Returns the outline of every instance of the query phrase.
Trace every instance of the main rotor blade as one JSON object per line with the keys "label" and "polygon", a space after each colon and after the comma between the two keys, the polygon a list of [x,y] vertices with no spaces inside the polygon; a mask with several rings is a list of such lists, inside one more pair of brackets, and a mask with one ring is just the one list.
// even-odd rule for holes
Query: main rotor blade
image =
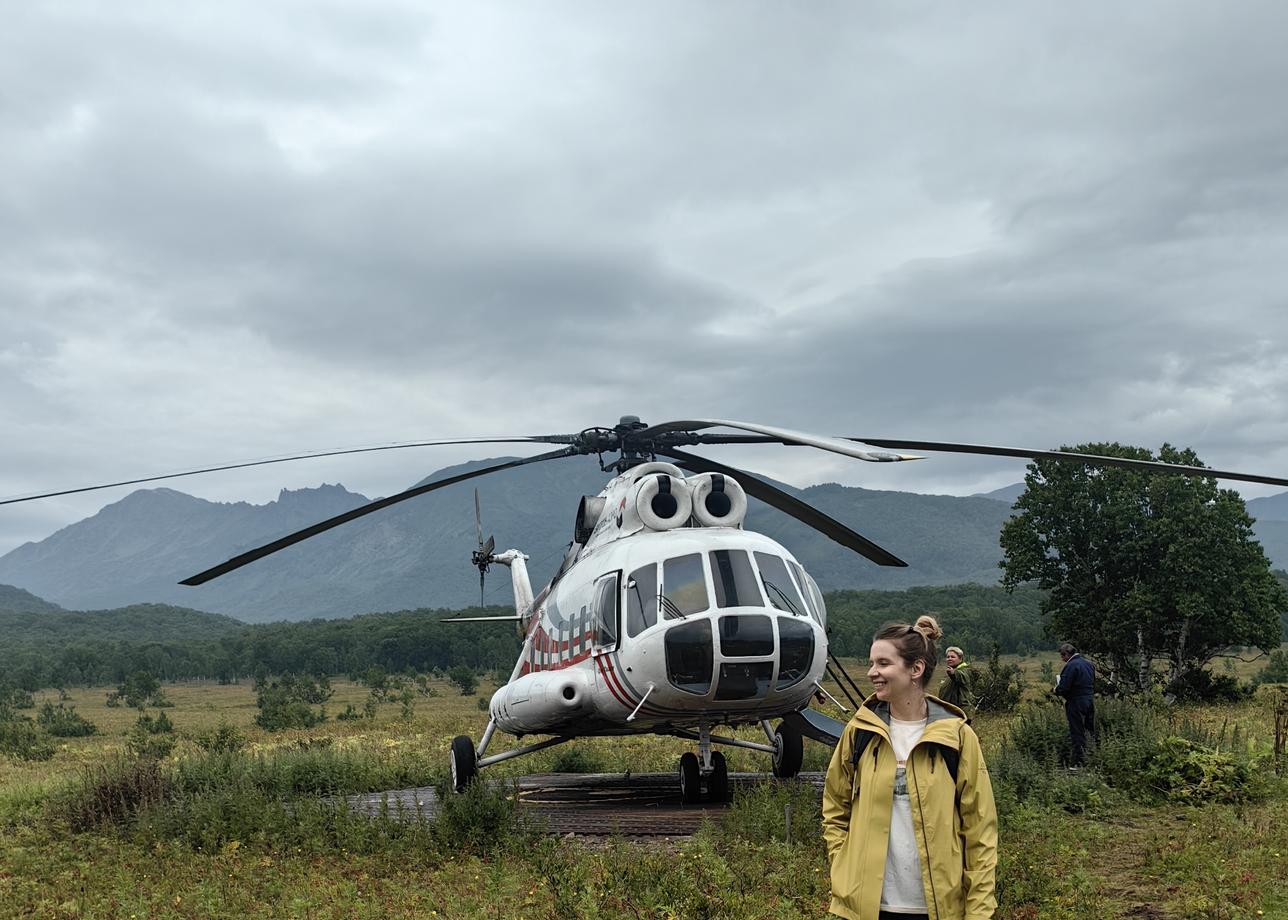
{"label": "main rotor blade", "polygon": [[490,438],[440,439],[310,452],[298,454],[235,462],[213,466],[94,485],[0,499],[0,505],[17,503],[58,496],[183,477],[207,473],[309,459],[360,453],[444,445],[507,443],[548,443],[571,444],[576,438],[572,435],[542,435]]}
{"label": "main rotor blade", "polygon": [[391,496],[373,501],[360,507],[336,516],[234,557],[216,566],[184,580],[180,584],[190,586],[197,586],[273,553],[338,526],[405,500],[480,476],[520,466],[575,455],[567,449],[560,450],[503,463],[424,484]]}
{"label": "main rotor blade", "polygon": [[646,440],[651,437],[677,431],[694,431],[715,427],[728,427],[767,436],[782,443],[809,446],[863,460],[875,462],[892,462],[922,459],[918,456],[859,449],[846,442],[854,439],[837,439],[792,430],[736,421],[709,420],[694,420],[672,421],[630,433],[629,440]]}
{"label": "main rotor blade", "polygon": [[728,466],[708,459],[669,448],[664,454],[678,461],[678,465],[693,472],[716,472],[734,478],[748,494],[802,522],[842,545],[882,566],[907,567],[907,563],[888,551],[812,506],[746,471]]}
{"label": "main rotor blade", "polygon": [[845,438],[853,441],[900,450],[904,449],[1013,457],[1029,459],[1048,459],[1082,463],[1094,466],[1114,466],[1132,469],[1159,471],[1189,476],[1204,477],[1288,486],[1288,478],[1275,477],[1185,465],[1055,450],[1041,450],[946,442],[861,438]]}
{"label": "main rotor blade", "polygon": [[478,543],[481,551],[483,544],[482,530],[481,523],[481,515],[479,493],[477,487],[474,490],[474,500],[476,516],[476,528]]}

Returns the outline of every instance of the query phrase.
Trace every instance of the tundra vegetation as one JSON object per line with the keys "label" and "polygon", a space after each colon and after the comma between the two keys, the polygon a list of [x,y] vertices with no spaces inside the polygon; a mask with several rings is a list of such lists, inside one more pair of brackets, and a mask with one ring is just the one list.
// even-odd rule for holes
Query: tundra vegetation
{"label": "tundra vegetation", "polygon": [[[145,711],[106,704],[119,685],[5,692],[4,725],[26,725],[49,757],[33,761],[7,748],[0,762],[0,915],[37,917],[677,917],[820,918],[827,912],[827,862],[819,835],[817,793],[807,784],[766,782],[739,792],[727,816],[690,839],[636,842],[623,835],[589,842],[546,837],[517,810],[507,780],[527,771],[672,771],[682,743],[656,738],[586,740],[497,766],[466,796],[449,797],[437,823],[418,822],[392,808],[368,818],[341,805],[345,794],[445,784],[445,751],[452,735],[479,732],[486,717],[446,674],[367,673],[358,681],[275,676],[224,684],[212,680],[165,684],[166,709]],[[1274,708],[1285,691],[1270,683],[1234,703],[1167,704],[1161,696],[1100,702],[1100,741],[1085,771],[1065,770],[1067,729],[1041,678],[1054,655],[995,658],[996,669],[1023,681],[1023,700],[1011,711],[977,712],[1001,815],[1000,918],[1184,917],[1241,918],[1288,916],[1288,789],[1273,768]],[[356,711],[360,717],[269,729],[259,719],[282,696],[273,690],[290,689],[288,705]],[[65,707],[96,728],[93,734],[50,735],[36,721],[47,705]],[[765,772],[761,756],[730,748],[730,770]],[[1233,678],[1246,682],[1265,664],[1235,660]],[[810,744],[805,768],[825,769],[828,750]],[[482,697],[496,689],[494,675],[479,675]]]}

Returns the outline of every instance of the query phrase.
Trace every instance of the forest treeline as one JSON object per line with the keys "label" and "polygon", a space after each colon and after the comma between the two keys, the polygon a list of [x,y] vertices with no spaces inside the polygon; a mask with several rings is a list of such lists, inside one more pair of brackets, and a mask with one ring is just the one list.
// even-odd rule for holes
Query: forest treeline
{"label": "forest treeline", "polygon": [[[115,685],[137,671],[146,671],[164,681],[199,679],[236,680],[262,674],[360,675],[375,665],[391,672],[444,670],[462,664],[478,672],[510,673],[521,644],[510,624],[446,624],[442,620],[455,616],[498,616],[512,611],[498,607],[462,610],[420,609],[333,619],[248,625],[228,617],[150,603],[111,611],[20,613],[0,611],[0,681],[32,690],[49,687]],[[936,615],[945,631],[945,643],[962,646],[971,657],[984,658],[996,643],[1003,653],[1027,653],[1050,646],[1059,638],[1046,636],[1039,608],[1043,592],[1024,588],[1013,590],[969,584],[890,591],[839,591],[827,593],[831,650],[842,656],[865,657],[876,628],[888,621],[912,622],[921,613]]]}
{"label": "forest treeline", "polygon": [[[510,612],[503,608],[423,609],[362,615],[350,618],[248,625],[224,616],[149,603],[112,611],[20,613],[0,612],[0,680],[33,690],[45,687],[117,684],[136,671],[146,671],[165,681],[197,679],[237,680],[261,673],[361,674],[376,665],[390,672],[443,670],[463,664],[479,672],[500,671],[508,675],[521,647],[515,631],[509,624],[446,624],[442,620],[455,616],[496,616]],[[997,587],[964,585],[889,591],[841,591],[827,594],[832,648],[841,655],[865,656],[874,630],[888,620],[912,620],[923,611],[935,614],[946,627],[948,640],[982,656],[997,642],[1004,652],[1027,652],[1046,644],[1038,611],[1040,592],[1022,589],[1010,594]]]}

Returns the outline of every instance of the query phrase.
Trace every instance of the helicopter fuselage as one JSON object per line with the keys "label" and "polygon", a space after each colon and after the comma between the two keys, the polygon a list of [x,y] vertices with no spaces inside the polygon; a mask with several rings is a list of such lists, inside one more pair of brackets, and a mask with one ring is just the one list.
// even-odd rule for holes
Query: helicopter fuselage
{"label": "helicopter fuselage", "polygon": [[[513,735],[552,734],[568,737],[659,732],[759,722],[806,707],[827,664],[826,613],[819,588],[791,553],[769,537],[740,529],[747,502],[737,482],[708,474],[687,479],[671,464],[651,463],[623,473],[584,506],[577,528],[585,537],[552,583],[530,603],[523,651],[509,682],[495,692],[488,711],[495,726]],[[516,600],[531,595],[516,576]]]}

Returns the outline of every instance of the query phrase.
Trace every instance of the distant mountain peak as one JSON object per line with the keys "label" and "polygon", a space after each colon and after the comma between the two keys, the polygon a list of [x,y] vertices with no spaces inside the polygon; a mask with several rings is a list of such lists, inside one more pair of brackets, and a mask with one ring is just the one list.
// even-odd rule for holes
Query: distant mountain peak
{"label": "distant mountain peak", "polygon": [[334,499],[352,497],[364,503],[368,500],[365,496],[349,491],[340,483],[330,484],[324,483],[316,487],[308,487],[297,489],[282,488],[275,502],[280,505],[287,505],[295,503],[312,503],[318,498]]}

